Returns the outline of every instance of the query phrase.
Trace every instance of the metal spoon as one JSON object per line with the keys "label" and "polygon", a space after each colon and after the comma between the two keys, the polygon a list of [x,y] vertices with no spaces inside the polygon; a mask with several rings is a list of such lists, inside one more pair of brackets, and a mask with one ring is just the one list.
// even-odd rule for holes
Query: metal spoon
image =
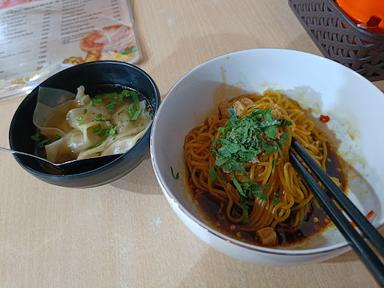
{"label": "metal spoon", "polygon": [[42,162],[57,173],[62,174],[65,172],[71,171],[73,173],[79,173],[75,171],[80,171],[81,170],[85,171],[89,169],[83,169],[86,168],[93,169],[106,164],[117,158],[123,154],[108,155],[78,160],[72,160],[61,163],[55,163],[45,158],[32,154],[24,152],[18,151],[3,147],[0,147],[0,151],[15,154],[23,155],[37,160]]}

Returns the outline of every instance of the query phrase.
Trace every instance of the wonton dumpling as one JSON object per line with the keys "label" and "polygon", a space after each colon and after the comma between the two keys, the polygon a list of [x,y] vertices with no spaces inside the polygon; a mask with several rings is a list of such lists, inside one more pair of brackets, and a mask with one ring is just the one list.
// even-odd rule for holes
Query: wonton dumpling
{"label": "wonton dumpling", "polygon": [[129,136],[123,137],[115,141],[104,150],[101,155],[104,156],[104,155],[108,155],[121,154],[126,152],[132,148],[141,137],[145,134],[146,130],[147,129],[143,130],[139,133],[133,136]]}
{"label": "wonton dumpling", "polygon": [[[146,102],[141,100],[140,105],[141,113],[137,120],[130,120],[128,114],[128,110],[130,106],[129,99],[121,98],[119,94],[109,93],[99,95],[98,101],[92,101],[89,95],[86,95],[84,87],[80,86],[77,90],[77,95],[60,89],[46,88],[39,90],[39,100],[34,113],[34,123],[39,129],[42,134],[53,141],[51,144],[45,145],[47,159],[57,163],[61,163],[69,160],[90,158],[105,155],[125,153],[134,146],[136,142],[140,139],[148,128],[151,120],[150,114],[146,108]],[[62,137],[55,141],[57,136]]]}
{"label": "wonton dumpling", "polygon": [[145,129],[150,121],[150,117],[149,113],[144,110],[145,108],[145,101],[141,101],[143,102],[140,102],[140,107],[143,112],[140,115],[138,119],[134,121],[130,120],[128,114],[127,109],[128,111],[128,105],[126,104],[121,107],[113,116],[112,119],[116,125],[119,134],[122,134],[133,135]]}
{"label": "wonton dumpling", "polygon": [[67,144],[65,137],[64,137],[52,143],[45,146],[45,147],[47,158],[50,161],[57,163],[63,162],[74,159],[77,156],[70,149]]}
{"label": "wonton dumpling", "polygon": [[94,107],[90,105],[91,106],[85,106],[80,108],[76,108],[69,110],[66,116],[66,119],[69,125],[73,128],[81,129],[80,128],[80,126],[86,123],[93,122],[102,122],[100,121],[94,121],[97,115],[101,115],[102,119],[106,121],[110,120],[111,116],[107,111],[105,107]]}
{"label": "wonton dumpling", "polygon": [[78,160],[82,159],[93,158],[91,157],[96,157],[100,156],[102,152],[105,148],[107,144],[107,141],[104,141],[99,145],[93,148],[85,150],[85,151],[80,152],[77,158]]}

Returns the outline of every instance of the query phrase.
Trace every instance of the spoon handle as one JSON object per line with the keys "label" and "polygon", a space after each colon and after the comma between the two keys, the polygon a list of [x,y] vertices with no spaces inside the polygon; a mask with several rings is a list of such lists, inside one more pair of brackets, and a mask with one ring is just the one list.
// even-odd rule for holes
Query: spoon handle
{"label": "spoon handle", "polygon": [[18,154],[34,158],[35,159],[36,159],[46,162],[50,162],[47,159],[40,157],[39,156],[24,152],[18,151],[3,147],[0,146],[0,151],[6,152],[14,154]]}

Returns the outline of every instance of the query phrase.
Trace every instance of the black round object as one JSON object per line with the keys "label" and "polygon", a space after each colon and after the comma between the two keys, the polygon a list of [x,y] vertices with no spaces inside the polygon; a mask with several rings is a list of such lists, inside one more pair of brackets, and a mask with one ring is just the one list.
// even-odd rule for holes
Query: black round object
{"label": "black round object", "polygon": [[[35,153],[35,142],[30,138],[37,130],[33,123],[33,115],[37,100],[39,87],[47,87],[61,89],[76,93],[78,87],[82,85],[88,90],[105,85],[119,85],[132,88],[141,93],[149,102],[155,114],[160,104],[160,93],[155,83],[148,74],[136,66],[128,63],[115,61],[96,61],[77,65],[64,70],[52,76],[43,82],[32,91],[22,102],[19,106],[14,115],[10,126],[9,135],[9,141],[11,149],[29,153]],[[42,180],[55,185],[70,187],[88,187],[99,186],[113,181],[125,175],[135,168],[145,157],[149,149],[150,127],[139,141],[127,152],[119,157],[113,158],[101,158],[86,167],[76,167],[77,170],[60,173],[50,170],[40,161],[24,156],[14,154],[15,159],[23,168],[36,177]]]}

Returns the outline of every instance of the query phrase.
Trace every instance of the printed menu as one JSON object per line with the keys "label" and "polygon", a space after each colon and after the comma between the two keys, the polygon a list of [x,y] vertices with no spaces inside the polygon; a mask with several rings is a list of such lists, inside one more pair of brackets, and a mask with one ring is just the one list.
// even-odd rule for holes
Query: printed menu
{"label": "printed menu", "polygon": [[134,23],[132,15],[131,2],[126,0],[0,0],[0,99],[6,97],[25,94],[52,74],[72,65],[99,60],[117,60],[135,63],[140,60],[141,54],[138,42],[135,36]]}

